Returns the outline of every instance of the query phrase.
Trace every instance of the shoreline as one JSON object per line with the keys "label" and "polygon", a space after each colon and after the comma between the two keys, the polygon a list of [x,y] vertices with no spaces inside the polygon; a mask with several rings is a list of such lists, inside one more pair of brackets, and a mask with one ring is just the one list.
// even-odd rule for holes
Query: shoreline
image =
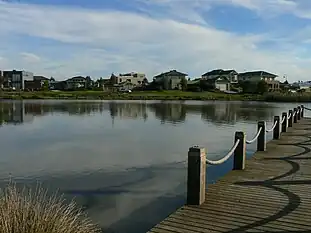
{"label": "shoreline", "polygon": [[217,101],[252,101],[275,102],[311,102],[311,93],[297,94],[267,93],[262,95],[256,94],[231,94],[211,92],[193,92],[171,91],[144,91],[128,93],[118,93],[98,91],[40,91],[36,92],[4,92],[0,93],[0,100],[42,100],[46,99],[51,100],[166,100],[170,101],[175,100],[180,100]]}

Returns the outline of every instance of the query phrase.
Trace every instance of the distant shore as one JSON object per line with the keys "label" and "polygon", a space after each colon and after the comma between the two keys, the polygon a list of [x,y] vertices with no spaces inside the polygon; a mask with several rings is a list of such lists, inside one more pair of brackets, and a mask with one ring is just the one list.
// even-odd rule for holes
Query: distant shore
{"label": "distant shore", "polygon": [[74,100],[202,100],[200,101],[209,100],[222,100],[227,101],[231,100],[240,101],[256,101],[279,102],[311,102],[311,93],[297,94],[267,93],[262,95],[256,94],[231,94],[211,92],[194,92],[172,91],[143,91],[128,93],[121,93],[97,91],[40,91],[36,92],[0,92],[0,99],[7,99],[16,100],[27,99],[31,100],[40,99],[57,99],[65,100],[63,99]]}

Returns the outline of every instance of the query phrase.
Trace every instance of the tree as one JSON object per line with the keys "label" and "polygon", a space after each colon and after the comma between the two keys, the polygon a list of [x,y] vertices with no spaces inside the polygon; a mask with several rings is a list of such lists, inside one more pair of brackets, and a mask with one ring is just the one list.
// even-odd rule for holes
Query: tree
{"label": "tree", "polygon": [[182,90],[183,91],[187,90],[187,79],[184,77],[182,77],[180,83]]}
{"label": "tree", "polygon": [[86,80],[85,87],[86,89],[90,89],[93,85],[92,84],[92,80],[90,76],[86,76]]}
{"label": "tree", "polygon": [[45,91],[49,90],[49,84],[48,80],[45,80],[43,84],[43,90]]}
{"label": "tree", "polygon": [[257,85],[256,92],[260,94],[262,94],[268,91],[269,88],[267,83],[263,80],[261,80],[261,81],[257,83]]}

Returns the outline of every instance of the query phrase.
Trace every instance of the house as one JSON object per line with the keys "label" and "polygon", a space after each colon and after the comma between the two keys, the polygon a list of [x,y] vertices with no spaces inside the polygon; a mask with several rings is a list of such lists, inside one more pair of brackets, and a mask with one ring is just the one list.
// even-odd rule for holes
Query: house
{"label": "house", "polygon": [[295,83],[293,83],[294,88],[295,87],[297,88],[295,89],[306,92],[310,92],[311,90],[311,81],[299,81]]}
{"label": "house", "polygon": [[33,80],[36,81],[48,81],[51,80],[43,76],[39,76],[35,75],[34,77],[33,75]]}
{"label": "house", "polygon": [[25,80],[24,83],[24,88],[25,90],[34,91],[41,90],[42,88],[41,82],[36,80]]}
{"label": "house", "polygon": [[127,92],[135,88],[136,86],[136,85],[128,81],[124,81],[124,82],[118,84],[114,84],[114,89],[115,87],[118,91],[123,92]]}
{"label": "house", "polygon": [[185,80],[187,75],[188,77],[188,74],[183,73],[176,70],[170,70],[170,71],[154,76],[153,81],[161,87],[162,89],[167,90],[172,90],[176,89],[178,90],[182,89],[182,83],[181,83],[184,78]]}
{"label": "house", "polygon": [[227,76],[223,76],[221,75],[214,78],[205,80],[208,84],[209,83],[212,88],[212,89],[216,89],[222,91],[230,91],[231,83]]}
{"label": "house", "polygon": [[25,88],[25,81],[33,81],[33,72],[23,71],[11,70],[13,71],[3,71],[3,84],[2,84],[4,88],[11,88],[17,90],[24,90]]}
{"label": "house", "polygon": [[267,71],[249,71],[251,72],[247,72],[241,73],[239,75],[239,81],[249,82],[253,84],[255,84],[263,80],[264,81],[268,84],[269,88],[269,91],[278,91],[280,88],[280,82],[274,79],[279,76],[274,74],[266,72]]}
{"label": "house", "polygon": [[189,91],[198,92],[196,91],[201,91],[201,78],[197,78],[193,80],[188,79],[187,84],[187,90]]}
{"label": "house", "polygon": [[25,80],[25,86],[24,88],[28,90],[34,91],[35,90],[41,90],[44,86],[45,83],[48,82],[48,86],[47,87],[49,86],[50,79],[47,78],[43,76],[33,76],[33,80]]}
{"label": "house", "polygon": [[84,77],[82,76],[76,76],[66,80],[67,85],[67,89],[80,89],[89,88],[93,86],[93,82],[89,76]]}
{"label": "house", "polygon": [[208,72],[202,75],[202,80],[216,80],[215,78],[219,77],[220,76],[228,80],[229,80],[230,84],[233,84],[238,83],[238,73],[234,70],[229,70],[217,69]]}
{"label": "house", "polygon": [[49,89],[52,90],[66,90],[68,89],[67,82],[65,81],[54,81],[56,80],[50,82],[50,84]]}
{"label": "house", "polygon": [[77,76],[70,78],[66,80],[67,87],[68,89],[72,89],[85,88],[86,86],[86,78],[82,76]]}
{"label": "house", "polygon": [[40,82],[41,86],[42,86],[46,83],[44,82],[48,82],[49,85],[51,80],[52,79],[47,78],[43,76],[34,76],[34,81],[39,82]]}
{"label": "house", "polygon": [[133,72],[129,73],[120,74],[117,76],[113,74],[112,74],[110,78],[110,83],[106,82],[105,82],[104,86],[104,90],[109,90],[107,89],[113,90],[111,89],[116,89],[120,91],[126,91],[131,90],[138,87],[141,87],[148,83],[148,81],[145,74],[141,73]]}
{"label": "house", "polygon": [[132,83],[135,86],[139,86],[143,84],[146,80],[146,75],[142,73],[131,72],[131,73],[120,74],[117,76],[116,76],[112,74],[113,80],[114,80],[113,84],[118,84],[126,82]]}

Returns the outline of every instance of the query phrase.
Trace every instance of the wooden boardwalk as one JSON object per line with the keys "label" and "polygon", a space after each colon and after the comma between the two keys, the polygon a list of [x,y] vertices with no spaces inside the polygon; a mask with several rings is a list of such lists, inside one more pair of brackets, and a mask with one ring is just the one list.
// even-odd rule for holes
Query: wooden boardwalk
{"label": "wooden boardwalk", "polygon": [[288,132],[282,134],[280,140],[273,140],[268,143],[266,152],[256,152],[252,158],[246,161],[246,169],[239,171],[232,171],[222,178],[215,184],[209,185],[206,192],[206,198],[205,203],[200,206],[183,206],[149,231],[155,233],[165,233],[228,232],[275,232],[304,233],[311,232],[311,119],[306,118],[302,118],[299,122],[294,124],[292,128],[288,128]]}

